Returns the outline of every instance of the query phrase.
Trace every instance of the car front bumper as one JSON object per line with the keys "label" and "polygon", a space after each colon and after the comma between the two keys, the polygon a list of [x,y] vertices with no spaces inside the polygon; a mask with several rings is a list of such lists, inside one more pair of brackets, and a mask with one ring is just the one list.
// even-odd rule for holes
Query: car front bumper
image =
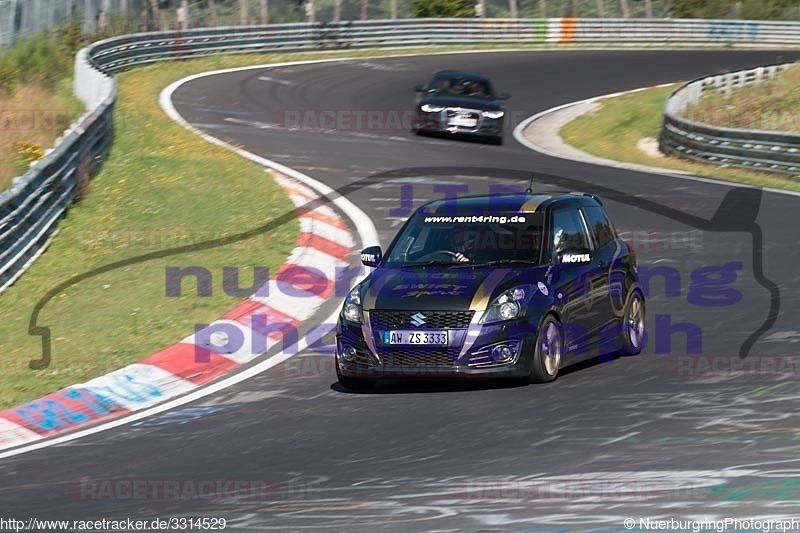
{"label": "car front bumper", "polygon": [[[374,342],[368,343],[365,339],[369,336],[376,340],[380,338],[380,331],[376,336],[369,328],[344,322],[338,324],[336,338],[336,362],[340,375],[364,379],[386,377],[417,379],[438,378],[521,378],[529,376],[531,369],[530,362],[534,344],[534,336],[529,324],[524,319],[517,322],[483,326],[467,331],[451,331],[451,337],[455,340],[447,347],[389,346]],[[502,347],[508,348],[504,356]],[[509,350],[512,356],[507,357]]]}
{"label": "car front bumper", "polygon": [[440,112],[426,112],[418,111],[415,123],[415,129],[419,132],[426,132],[480,136],[490,136],[495,137],[502,136],[503,132],[503,118],[494,119],[482,116],[479,111],[475,113],[475,118],[476,122],[474,126],[469,126],[453,124],[448,116],[446,111]]}

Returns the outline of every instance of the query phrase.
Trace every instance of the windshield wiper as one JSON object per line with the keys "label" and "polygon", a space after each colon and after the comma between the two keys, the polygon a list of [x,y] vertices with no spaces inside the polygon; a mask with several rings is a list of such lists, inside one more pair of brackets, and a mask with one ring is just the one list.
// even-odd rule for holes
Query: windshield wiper
{"label": "windshield wiper", "polygon": [[521,259],[504,258],[483,262],[477,263],[473,263],[474,266],[492,266],[508,264],[517,264],[534,265],[538,265],[538,262],[533,260]]}
{"label": "windshield wiper", "polygon": [[470,263],[462,262],[452,261],[430,260],[432,261],[414,262],[402,263],[397,265],[404,268],[407,267],[430,266],[448,266],[463,265],[467,265]]}

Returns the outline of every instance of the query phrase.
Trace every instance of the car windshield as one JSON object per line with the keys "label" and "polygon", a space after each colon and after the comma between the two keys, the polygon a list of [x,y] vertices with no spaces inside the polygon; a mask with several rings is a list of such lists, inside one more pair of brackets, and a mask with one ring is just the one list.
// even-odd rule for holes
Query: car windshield
{"label": "car windshield", "polygon": [[472,77],[450,76],[435,76],[430,82],[428,86],[428,92],[440,96],[460,96],[476,98],[490,99],[494,98],[493,92],[490,83],[486,80]]}
{"label": "car windshield", "polygon": [[385,262],[386,266],[409,266],[435,264],[470,265],[512,264],[516,263],[539,264],[543,240],[543,220],[540,213],[515,213],[441,216],[419,213],[406,225],[387,251]]}

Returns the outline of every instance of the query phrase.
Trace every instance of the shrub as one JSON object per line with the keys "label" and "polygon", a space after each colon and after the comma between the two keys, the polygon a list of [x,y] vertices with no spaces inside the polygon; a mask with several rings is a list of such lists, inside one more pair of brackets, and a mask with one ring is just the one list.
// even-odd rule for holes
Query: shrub
{"label": "shrub", "polygon": [[439,18],[462,17],[475,17],[475,3],[471,0],[414,0],[413,5],[412,16],[419,18]]}

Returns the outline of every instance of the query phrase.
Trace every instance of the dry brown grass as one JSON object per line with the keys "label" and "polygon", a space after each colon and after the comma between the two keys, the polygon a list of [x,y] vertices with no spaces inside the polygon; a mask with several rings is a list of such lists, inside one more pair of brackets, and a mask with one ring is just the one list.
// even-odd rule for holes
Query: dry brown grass
{"label": "dry brown grass", "polygon": [[80,104],[72,98],[66,90],[49,91],[35,85],[28,85],[22,87],[12,95],[0,95],[0,191],[4,190],[13,178],[24,173],[32,161],[41,157],[46,149],[52,147],[55,141],[81,113],[82,109]]}
{"label": "dry brown grass", "polygon": [[687,109],[685,116],[693,120],[718,126],[748,129],[800,132],[800,63],[779,74],[774,78],[755,85],[734,90],[729,95],[716,91],[706,93],[698,104]]}

